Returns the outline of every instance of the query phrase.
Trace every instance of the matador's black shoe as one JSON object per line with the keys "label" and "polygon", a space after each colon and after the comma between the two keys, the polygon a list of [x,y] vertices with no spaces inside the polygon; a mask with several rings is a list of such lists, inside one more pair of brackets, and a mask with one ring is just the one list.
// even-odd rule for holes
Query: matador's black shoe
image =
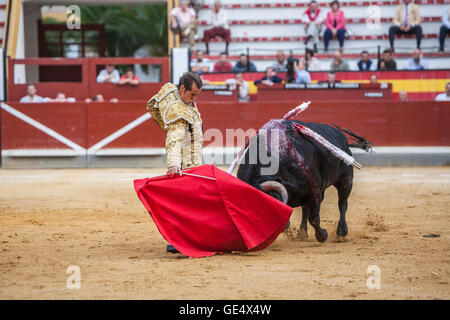
{"label": "matador's black shoe", "polygon": [[180,253],[176,248],[169,244],[167,246],[166,252],[173,253]]}

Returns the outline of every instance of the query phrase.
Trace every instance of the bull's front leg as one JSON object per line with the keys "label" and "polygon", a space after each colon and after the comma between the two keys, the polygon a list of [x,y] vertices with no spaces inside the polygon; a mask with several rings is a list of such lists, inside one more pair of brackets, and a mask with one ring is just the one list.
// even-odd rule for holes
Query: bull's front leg
{"label": "bull's front leg", "polygon": [[315,230],[315,234],[316,238],[319,242],[324,242],[328,239],[328,234],[326,230],[320,227],[320,205],[322,200],[321,196],[320,199],[316,199],[312,200],[309,206],[309,213],[308,220]]}
{"label": "bull's front leg", "polygon": [[307,240],[308,236],[307,231],[307,224],[309,213],[309,207],[305,206],[303,206],[302,209],[302,219],[299,231],[297,235],[297,238],[303,241],[306,240]]}

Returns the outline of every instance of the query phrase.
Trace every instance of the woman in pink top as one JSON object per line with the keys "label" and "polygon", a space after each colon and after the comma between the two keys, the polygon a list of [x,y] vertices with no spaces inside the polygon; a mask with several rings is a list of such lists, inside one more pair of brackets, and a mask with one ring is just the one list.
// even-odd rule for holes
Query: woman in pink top
{"label": "woman in pink top", "polygon": [[327,15],[325,22],[326,28],[327,28],[324,34],[324,38],[325,52],[327,52],[330,39],[333,37],[337,37],[339,42],[340,48],[341,53],[343,48],[346,29],[345,28],[346,20],[345,22],[344,11],[340,10],[340,6],[338,1],[333,1],[330,5],[332,10]]}

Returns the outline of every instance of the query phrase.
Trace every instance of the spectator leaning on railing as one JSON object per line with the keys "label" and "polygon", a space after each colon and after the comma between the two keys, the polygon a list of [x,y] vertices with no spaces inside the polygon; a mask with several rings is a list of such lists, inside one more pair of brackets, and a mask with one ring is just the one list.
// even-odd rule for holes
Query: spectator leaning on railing
{"label": "spectator leaning on railing", "polygon": [[226,43],[225,52],[229,53],[228,52],[228,47],[231,40],[231,35],[228,23],[226,11],[222,7],[221,1],[214,1],[214,7],[209,18],[208,23],[213,28],[204,30],[204,39],[206,47],[206,54],[209,54],[209,44],[210,40],[217,36],[221,37]]}
{"label": "spectator leaning on railing", "polygon": [[450,24],[449,20],[450,12],[450,6],[447,6],[444,10],[444,12],[442,16],[442,24],[443,24],[440,29],[439,40],[439,51],[442,52],[444,51],[445,38],[450,32]]}
{"label": "spectator leaning on railing", "polygon": [[64,103],[68,102],[71,103],[76,102],[76,99],[72,97],[66,97],[65,93],[59,92],[54,99],[48,97],[44,98],[44,102],[53,102]]}
{"label": "spectator leaning on railing", "polygon": [[330,5],[332,10],[327,14],[325,22],[326,28],[327,28],[324,34],[324,40],[325,52],[328,52],[328,47],[330,39],[337,37],[339,42],[340,49],[339,49],[342,53],[344,44],[346,29],[346,21],[343,10],[340,10],[340,6],[338,1],[332,1]]}
{"label": "spectator leaning on railing", "polygon": [[21,98],[20,101],[22,103],[41,103],[45,102],[43,98],[41,96],[37,95],[37,90],[34,84],[28,84],[27,89],[27,95]]}
{"label": "spectator leaning on railing", "polygon": [[118,83],[120,79],[120,75],[118,70],[111,64],[107,64],[105,68],[106,69],[101,70],[97,77],[97,82],[100,83],[113,83],[117,84]]}
{"label": "spectator leaning on railing", "polygon": [[330,88],[333,88],[336,83],[340,83],[341,81],[336,79],[336,73],[333,71],[331,71],[327,73],[327,78],[328,79],[319,81],[319,83],[328,83]]}
{"label": "spectator leaning on railing", "polygon": [[275,83],[281,83],[282,81],[282,79],[277,76],[273,68],[271,67],[269,67],[266,69],[265,76],[259,80],[254,81],[255,85],[262,84],[264,84],[270,86],[271,86]]}
{"label": "spectator leaning on railing", "polygon": [[238,101],[241,102],[247,102],[250,100],[249,93],[249,84],[244,79],[243,81],[243,76],[241,72],[236,72],[233,79],[227,79],[225,83],[229,86],[229,90],[238,90]]}
{"label": "spectator leaning on railing", "polygon": [[419,7],[410,0],[403,0],[403,3],[398,6],[395,13],[393,20],[393,26],[390,27],[389,32],[389,39],[392,52],[395,52],[394,47],[394,40],[396,35],[401,34],[415,34],[417,44],[417,48],[420,48],[422,33],[421,20],[420,16]]}
{"label": "spectator leaning on railing", "polygon": [[121,77],[118,84],[120,85],[124,85],[128,84],[132,86],[136,86],[139,85],[140,81],[139,77],[135,75],[133,69],[131,68],[127,68],[125,74],[121,76]]}

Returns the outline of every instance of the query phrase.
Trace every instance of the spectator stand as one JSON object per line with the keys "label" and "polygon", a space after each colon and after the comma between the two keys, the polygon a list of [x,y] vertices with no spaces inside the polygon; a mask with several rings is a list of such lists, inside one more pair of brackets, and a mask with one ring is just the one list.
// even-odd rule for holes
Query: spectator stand
{"label": "spectator stand", "polygon": [[[227,11],[232,38],[229,49],[231,61],[235,62],[238,55],[250,48],[250,55],[258,70],[263,70],[273,62],[273,57],[277,50],[284,50],[287,56],[291,50],[296,55],[302,55],[304,51],[305,32],[301,20],[303,12],[307,9],[308,1],[282,0],[268,1],[258,0],[223,0],[223,6]],[[373,59],[378,47],[382,50],[389,48],[388,31],[396,8],[400,1],[396,0],[386,1],[366,1],[358,2],[347,0],[341,2],[341,9],[345,12],[347,29],[351,35],[347,37],[344,46],[344,59],[348,60],[352,70],[356,70],[356,63],[362,50],[373,49],[368,51]],[[441,15],[445,7],[449,5],[448,0],[418,0],[422,21],[423,35],[421,48],[429,62],[431,69],[440,69],[444,65],[450,66],[450,56],[449,52],[437,53],[439,47],[438,38],[439,29],[441,25]],[[397,37],[395,42],[396,52],[394,56],[400,70],[415,47],[415,41],[413,36],[406,35]],[[214,0],[205,0],[205,4],[199,14],[199,28],[196,49],[204,49],[203,36],[203,31],[207,28],[206,19],[213,5]],[[332,51],[339,48],[336,40],[331,40],[329,54],[323,54],[323,38],[320,39],[318,59],[326,66],[330,64]],[[215,55],[224,50],[221,38],[216,38],[210,44],[211,59],[215,59]],[[372,20],[367,19],[372,13],[366,10],[370,6],[379,8],[379,26]],[[329,1],[319,0],[320,9],[326,12],[330,10],[328,5]]]}

